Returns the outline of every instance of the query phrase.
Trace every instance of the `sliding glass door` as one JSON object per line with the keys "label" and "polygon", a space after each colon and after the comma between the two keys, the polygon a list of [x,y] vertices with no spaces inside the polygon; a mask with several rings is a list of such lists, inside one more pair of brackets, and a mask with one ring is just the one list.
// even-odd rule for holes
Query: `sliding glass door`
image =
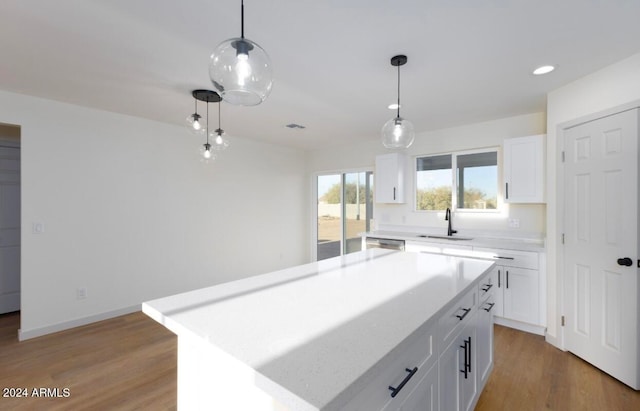
{"label": "sliding glass door", "polygon": [[370,224],[373,213],[373,174],[369,171],[319,175],[317,179],[317,220],[316,251],[317,261],[361,250],[361,238],[358,233],[370,230]]}

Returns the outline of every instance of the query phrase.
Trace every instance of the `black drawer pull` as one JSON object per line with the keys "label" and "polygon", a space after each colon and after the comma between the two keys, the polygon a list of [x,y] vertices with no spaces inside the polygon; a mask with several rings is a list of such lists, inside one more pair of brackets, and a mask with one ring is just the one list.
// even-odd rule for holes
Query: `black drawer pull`
{"label": "black drawer pull", "polygon": [[487,308],[488,307],[483,307],[483,308],[486,312],[490,312],[494,306],[496,304],[494,303],[487,303],[489,307]]}
{"label": "black drawer pull", "polygon": [[462,308],[462,309],[464,312],[464,314],[460,315],[456,315],[456,316],[459,320],[463,320],[466,316],[471,310],[470,308]]}
{"label": "black drawer pull", "polygon": [[392,398],[396,396],[406,384],[413,376],[418,370],[418,367],[413,367],[415,368],[411,369],[406,368],[405,370],[409,373],[400,384],[397,388],[395,388],[391,386],[387,387],[393,392],[391,392],[391,396]]}
{"label": "black drawer pull", "polygon": [[487,292],[492,288],[493,284],[486,284],[482,289],[482,291]]}
{"label": "black drawer pull", "polygon": [[497,259],[509,260],[513,260],[516,258],[512,257],[496,256],[493,257]]}

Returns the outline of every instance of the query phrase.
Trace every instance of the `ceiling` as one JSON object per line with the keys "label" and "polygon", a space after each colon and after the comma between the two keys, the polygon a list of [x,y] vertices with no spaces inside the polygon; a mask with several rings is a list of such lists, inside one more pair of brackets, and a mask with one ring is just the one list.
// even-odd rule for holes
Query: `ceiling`
{"label": "ceiling", "polygon": [[[245,0],[245,36],[261,45],[269,53],[275,73],[272,95],[258,107],[239,107],[222,103],[222,127],[231,135],[305,149],[313,149],[366,140],[378,140],[382,125],[396,114],[386,106],[396,100],[397,70],[389,61],[394,54],[406,54],[409,62],[401,68],[401,112],[419,132],[545,110],[547,92],[640,51],[640,0],[324,0]],[[194,0],[172,1],[142,0],[3,0],[0,9],[0,89],[181,125],[194,108],[192,89],[213,89],[208,76],[208,56],[219,42],[240,35],[240,0]],[[558,70],[546,76],[533,76],[530,71],[542,64],[557,64]],[[304,125],[305,129],[286,129],[289,123]],[[215,106],[210,121],[218,120]]]}

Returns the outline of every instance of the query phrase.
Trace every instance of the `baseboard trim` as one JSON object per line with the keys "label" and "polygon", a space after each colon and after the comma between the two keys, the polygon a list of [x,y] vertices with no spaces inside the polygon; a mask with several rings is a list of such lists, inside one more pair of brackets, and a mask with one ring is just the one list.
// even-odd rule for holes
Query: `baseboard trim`
{"label": "baseboard trim", "polygon": [[18,329],[18,340],[22,341],[73,328],[116,317],[136,312],[141,311],[141,304],[131,306],[98,314],[93,315],[38,328],[28,330]]}
{"label": "baseboard trim", "polygon": [[542,326],[525,323],[519,321],[508,319],[502,317],[494,316],[494,323],[500,325],[539,335],[544,337],[546,332],[546,327]]}

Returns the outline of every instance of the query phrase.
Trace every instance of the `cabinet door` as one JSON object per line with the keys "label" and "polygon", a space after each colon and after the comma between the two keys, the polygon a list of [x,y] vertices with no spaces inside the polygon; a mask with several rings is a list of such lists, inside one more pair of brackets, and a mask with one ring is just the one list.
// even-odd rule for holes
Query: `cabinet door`
{"label": "cabinet door", "polygon": [[493,331],[493,310],[495,307],[494,295],[491,293],[484,303],[480,303],[477,318],[477,328],[476,332],[477,336],[477,347],[476,351],[477,355],[477,367],[478,389],[481,390],[484,386],[493,367],[493,342],[494,336]]}
{"label": "cabinet door", "polygon": [[457,411],[470,411],[475,403],[477,393],[476,380],[476,339],[475,320],[463,329],[461,333],[455,338],[449,346],[441,355],[439,360],[440,384],[440,410]]}
{"label": "cabinet door", "polygon": [[397,153],[388,154],[376,156],[375,172],[374,177],[375,191],[374,189],[375,201],[378,203],[405,203],[404,183],[404,179],[406,163],[406,158],[403,154]]}
{"label": "cabinet door", "polygon": [[504,266],[496,265],[493,269],[492,275],[495,276],[497,286],[494,290],[494,295],[495,305],[492,311],[493,315],[501,317],[504,317],[504,302],[505,278],[506,278]]}
{"label": "cabinet door", "polygon": [[544,135],[536,135],[527,137],[513,138],[504,140],[504,158],[503,164],[504,168],[503,172],[504,178],[505,202],[510,203],[544,203]]}
{"label": "cabinet door", "polygon": [[434,364],[428,372],[423,376],[416,386],[404,400],[397,406],[394,405],[384,410],[411,411],[434,411],[438,410],[438,367]]}
{"label": "cabinet door", "polygon": [[505,273],[504,278],[504,317],[532,324],[539,324],[539,271],[512,267],[503,267]]}

